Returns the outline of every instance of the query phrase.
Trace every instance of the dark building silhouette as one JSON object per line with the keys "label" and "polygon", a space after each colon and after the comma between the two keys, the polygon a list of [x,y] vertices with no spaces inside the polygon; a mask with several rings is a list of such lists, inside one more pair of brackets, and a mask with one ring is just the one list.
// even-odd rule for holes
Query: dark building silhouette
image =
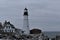
{"label": "dark building silhouette", "polygon": [[31,31],[30,29],[30,34],[40,34],[42,31],[39,29],[32,29]]}
{"label": "dark building silhouette", "polygon": [[3,27],[1,21],[0,23],[0,35],[2,33],[2,29]]}

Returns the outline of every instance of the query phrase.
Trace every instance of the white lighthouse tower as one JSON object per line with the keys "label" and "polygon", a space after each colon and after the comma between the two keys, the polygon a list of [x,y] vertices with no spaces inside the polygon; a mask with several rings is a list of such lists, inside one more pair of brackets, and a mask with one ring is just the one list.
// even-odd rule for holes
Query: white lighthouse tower
{"label": "white lighthouse tower", "polygon": [[28,16],[28,9],[26,8],[25,7],[24,12],[23,17],[24,15],[23,26],[24,34],[29,34],[30,33],[29,29],[29,25]]}

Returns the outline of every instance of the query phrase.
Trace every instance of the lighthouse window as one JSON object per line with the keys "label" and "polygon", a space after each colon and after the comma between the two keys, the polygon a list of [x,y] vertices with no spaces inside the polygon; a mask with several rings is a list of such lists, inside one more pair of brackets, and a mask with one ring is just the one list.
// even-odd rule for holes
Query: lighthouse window
{"label": "lighthouse window", "polygon": [[7,32],[10,32],[10,30],[7,30]]}

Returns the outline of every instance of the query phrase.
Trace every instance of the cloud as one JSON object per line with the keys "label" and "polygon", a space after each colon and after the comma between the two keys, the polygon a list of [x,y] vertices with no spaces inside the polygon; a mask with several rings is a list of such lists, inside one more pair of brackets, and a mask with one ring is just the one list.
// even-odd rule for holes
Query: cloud
{"label": "cloud", "polygon": [[[23,26],[23,16],[24,8],[27,7],[29,12],[29,25],[30,23],[29,27],[30,25],[30,29],[35,27],[38,28],[42,29],[44,31],[48,31],[46,30],[51,31],[52,30],[53,31],[59,31],[60,29],[59,25],[60,27],[60,0],[0,0],[0,21],[4,22],[4,20],[10,20],[13,25],[14,23],[15,27],[20,28],[24,27]],[[56,29],[57,30],[55,30],[55,29]]]}

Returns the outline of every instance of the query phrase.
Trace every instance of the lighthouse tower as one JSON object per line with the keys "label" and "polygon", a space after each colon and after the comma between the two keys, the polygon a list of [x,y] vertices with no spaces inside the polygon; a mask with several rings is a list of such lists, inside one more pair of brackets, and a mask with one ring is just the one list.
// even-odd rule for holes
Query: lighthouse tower
{"label": "lighthouse tower", "polygon": [[25,7],[24,12],[23,17],[24,15],[23,26],[24,34],[29,34],[30,33],[29,29],[29,25],[28,16],[28,9],[26,8]]}

